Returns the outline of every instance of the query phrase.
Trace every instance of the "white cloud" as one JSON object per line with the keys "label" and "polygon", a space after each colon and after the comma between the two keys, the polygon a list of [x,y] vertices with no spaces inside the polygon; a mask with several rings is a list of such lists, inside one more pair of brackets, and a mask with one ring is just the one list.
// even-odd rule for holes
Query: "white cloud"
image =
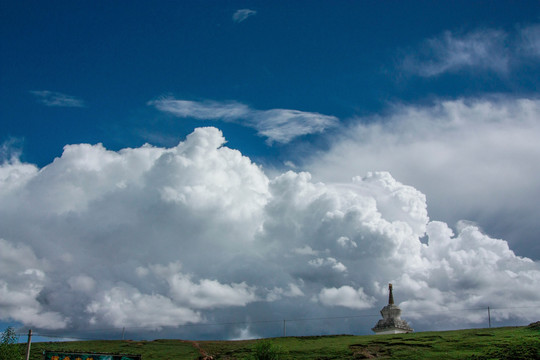
{"label": "white cloud", "polygon": [[66,327],[67,319],[59,313],[54,311],[48,311],[39,301],[39,296],[47,281],[46,274],[44,273],[45,265],[35,254],[30,247],[22,244],[15,245],[1,238],[0,240],[0,319],[20,322],[30,326],[35,326],[44,329],[57,329]]}
{"label": "white cloud", "polygon": [[540,25],[532,25],[521,29],[520,33],[521,37],[520,49],[525,56],[529,56],[535,59],[540,58]]}
{"label": "white cloud", "polygon": [[292,251],[297,254],[302,255],[311,255],[316,256],[320,253],[319,252],[312,249],[309,245],[305,245],[304,247],[298,248],[293,249]]}
{"label": "white cloud", "polygon": [[245,327],[237,330],[233,337],[228,340],[234,341],[241,340],[245,340],[258,339],[262,337],[253,333],[252,333],[249,327]]}
{"label": "white cloud", "polygon": [[[318,179],[333,182],[345,182],[359,174],[375,170],[387,170],[402,181],[415,187],[427,195],[431,217],[454,224],[461,219],[469,219],[498,232],[510,229],[505,235],[520,252],[540,259],[540,248],[528,240],[534,238],[539,229],[535,219],[540,216],[540,212],[535,199],[540,197],[540,164],[537,160],[540,156],[540,147],[537,140],[540,136],[540,101],[533,99],[514,99],[499,97],[491,99],[440,101],[431,106],[397,106],[384,117],[360,119],[336,138],[332,147],[326,154],[318,154],[307,167]],[[422,232],[423,214],[422,201],[415,204],[404,199],[398,207],[391,201],[386,208],[381,207],[386,200],[396,196],[390,187],[387,193],[382,193],[378,198],[378,206],[386,218],[400,219],[391,213],[396,209],[408,207],[404,214],[418,213],[417,231]],[[408,197],[414,199],[418,198],[411,193]],[[414,220],[400,217],[410,223]],[[417,191],[411,188],[407,191]]]}
{"label": "white cloud", "polygon": [[171,113],[179,117],[190,117],[203,120],[224,120],[232,121],[240,118],[244,118],[248,117],[252,110],[247,106],[243,104],[235,102],[219,102],[211,101],[199,102],[184,100],[177,100],[168,98],[149,102],[150,105],[154,105],[160,111]]}
{"label": "white cloud", "polygon": [[304,294],[300,288],[295,284],[291,283],[289,284],[288,285],[288,289],[284,289],[280,287],[276,287],[269,291],[266,297],[267,302],[268,301],[275,301],[279,300],[284,297],[297,297],[304,296]]}
{"label": "white cloud", "polygon": [[166,98],[148,102],[159,110],[184,118],[189,117],[202,120],[219,120],[237,123],[256,129],[259,135],[267,138],[269,142],[287,143],[299,136],[310,134],[321,133],[328,128],[336,126],[338,122],[336,117],[316,113],[285,109],[258,110],[252,109],[243,104],[235,102],[221,102],[209,101],[199,102],[184,100],[178,100],[170,98]]}
{"label": "white cloud", "polygon": [[357,246],[356,242],[355,242],[351,240],[348,237],[342,236],[338,238],[337,241],[340,246],[344,248],[356,248]]}
{"label": "white cloud", "polygon": [[482,71],[490,72],[502,75],[506,75],[517,66],[529,61],[535,61],[540,55],[540,25],[533,24],[511,32],[486,28],[464,33],[446,31],[440,35],[426,40],[416,48],[410,51],[405,55],[401,65],[403,70],[424,77],[434,77],[446,73],[455,73],[466,70],[475,72]]}
{"label": "white cloud", "polygon": [[[439,317],[436,312],[454,310],[454,316],[449,322],[457,323],[466,319],[473,323],[485,323],[485,317],[481,314],[455,310],[482,307],[509,308],[508,304],[515,306],[521,302],[527,302],[530,306],[536,297],[535,292],[540,283],[540,267],[529,259],[516,256],[509,248],[506,241],[491,238],[481,233],[477,227],[463,223],[458,234],[454,235],[445,223],[433,222],[428,225],[429,246],[423,247],[423,254],[430,264],[428,268],[419,270],[422,274],[413,271],[400,277],[397,281],[403,287],[424,295],[414,296],[402,303],[403,308],[410,312],[410,318],[419,319],[430,311]],[[521,282],[523,285],[513,290],[503,290],[511,283]],[[454,292],[454,288],[460,288],[462,293],[467,293],[466,298]],[[505,318],[507,311],[499,311],[500,319]],[[517,311],[523,315],[526,311]]]}
{"label": "white cloud", "polygon": [[304,296],[304,294],[300,288],[296,285],[291,283],[290,282],[288,290],[286,290],[283,294],[288,297],[295,297]]}
{"label": "white cloud", "polygon": [[8,137],[0,146],[0,162],[4,163],[10,161],[16,162],[18,158],[20,158],[22,151],[23,139],[15,137]]}
{"label": "white cloud", "polygon": [[274,109],[263,111],[256,111],[252,119],[253,127],[257,129],[259,134],[266,137],[271,141],[275,141],[279,143],[287,143],[296,137],[301,136],[306,134],[321,133],[326,129],[337,125],[338,120],[334,117],[320,114],[295,110],[279,109]]}
{"label": "white cloud", "polygon": [[[5,157],[0,169],[0,194],[4,194],[7,195],[17,188],[24,187],[27,181],[37,174],[38,168],[34,165],[20,162],[16,154],[11,154],[12,156]],[[11,153],[6,148],[5,153]]]}
{"label": "white cloud", "polygon": [[330,257],[325,258],[327,259],[321,258],[317,258],[309,261],[308,264],[312,266],[317,268],[324,267],[329,267],[333,270],[339,272],[346,272],[347,270],[346,266],[341,263],[334,258]]}
{"label": "white cloud", "polygon": [[85,293],[89,293],[94,290],[96,285],[96,281],[92,278],[86,275],[77,275],[79,276],[75,276],[68,279],[68,283],[73,290]]}
{"label": "white cloud", "polygon": [[449,31],[445,32],[439,37],[426,40],[417,53],[411,54],[404,59],[403,66],[405,70],[415,73],[421,76],[427,77],[436,76],[448,72],[456,72],[465,69],[479,69],[492,71],[498,73],[504,73],[508,70],[509,58],[505,44],[507,34],[501,31],[493,30],[480,30],[462,35],[455,34]]}
{"label": "white cloud", "polygon": [[239,9],[233,14],[232,18],[234,22],[239,23],[244,21],[249,17],[255,15],[257,12],[255,10],[247,9]]}
{"label": "white cloud", "polygon": [[[504,240],[491,238],[469,223],[461,223],[454,232],[443,222],[430,222],[425,195],[393,178],[388,172],[372,172],[348,182],[314,182],[309,173],[286,172],[270,180],[260,167],[237,151],[227,148],[221,132],[214,128],[200,128],[172,149],[148,146],[111,152],[100,145],[79,144],[65,147],[63,155],[41,169],[11,161],[0,166],[3,181],[11,186],[0,188],[0,248],[0,319],[18,321],[37,329],[64,328],[80,336],[91,330],[113,327],[134,331],[160,329],[168,335],[213,338],[231,338],[250,335],[275,336],[275,329],[250,323],[249,332],[240,333],[236,325],[209,325],[262,319],[274,320],[342,315],[352,308],[375,312],[387,302],[383,284],[394,283],[396,300],[404,307],[404,318],[414,318],[416,329],[434,329],[433,317],[414,312],[420,309],[472,308],[487,305],[502,307],[509,302],[521,308],[539,302],[540,264],[515,255]],[[518,322],[540,314],[532,307],[527,314],[517,311],[500,312],[500,319]],[[439,317],[462,327],[477,321],[453,312],[442,312]],[[366,334],[376,321],[362,325],[356,331]],[[402,131],[406,138],[417,134]],[[21,165],[32,170],[21,172]]]}
{"label": "white cloud", "polygon": [[320,302],[327,306],[341,306],[353,309],[364,309],[372,307],[375,302],[375,299],[365,294],[362,288],[356,290],[350,286],[343,286],[339,288],[326,288],[322,289],[318,296]]}
{"label": "white cloud", "polygon": [[259,339],[262,337],[258,335],[251,332],[251,330],[248,325],[247,327],[236,330],[235,333],[232,338],[228,339],[232,341],[241,340],[248,340]]}
{"label": "white cloud", "polygon": [[31,164],[21,163],[17,158],[12,161],[4,164],[0,169],[0,181],[2,185],[2,189],[6,190],[9,188],[13,188],[19,186],[24,186],[25,181],[35,174],[37,171],[37,167]]}
{"label": "white cloud", "polygon": [[250,287],[245,283],[222,284],[215,280],[202,279],[197,283],[192,282],[191,276],[180,273],[178,263],[173,263],[166,267],[158,265],[150,267],[151,271],[159,278],[166,281],[169,287],[169,293],[172,299],[179,303],[194,309],[203,309],[221,307],[240,306],[244,306],[249,303],[257,300],[254,287]]}
{"label": "white cloud", "polygon": [[286,161],[284,162],[284,166],[285,166],[291,169],[295,169],[297,168],[295,164],[291,161]]}
{"label": "white cloud", "polygon": [[136,327],[141,326],[159,329],[164,326],[176,326],[188,323],[198,323],[202,321],[201,315],[197,312],[185,307],[175,305],[171,299],[159,294],[142,294],[135,288],[127,286],[123,287],[115,287],[105,292],[97,299],[93,301],[87,306],[86,311],[92,316],[89,320],[90,324],[105,324],[117,327]]}
{"label": "white cloud", "polygon": [[85,102],[73,96],[57,92],[50,91],[46,90],[41,90],[39,91],[30,91],[30,93],[34,95],[40,103],[47,106],[54,107],[85,107]]}

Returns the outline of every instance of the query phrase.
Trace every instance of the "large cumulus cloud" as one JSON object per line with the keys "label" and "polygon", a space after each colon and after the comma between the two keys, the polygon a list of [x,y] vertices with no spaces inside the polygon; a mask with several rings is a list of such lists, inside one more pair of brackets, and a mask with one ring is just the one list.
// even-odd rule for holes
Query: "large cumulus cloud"
{"label": "large cumulus cloud", "polygon": [[[266,328],[250,329],[243,325],[234,326],[200,325],[268,319],[275,320],[350,314],[360,310],[376,313],[385,302],[387,282],[395,282],[403,306],[418,329],[433,326],[433,315],[423,314],[420,309],[442,310],[436,318],[463,326],[481,321],[481,317],[469,317],[463,312],[446,312],[451,308],[528,306],[539,301],[540,264],[515,255],[504,240],[493,239],[469,223],[460,223],[455,233],[444,223],[429,220],[425,195],[416,189],[398,182],[389,172],[368,172],[347,182],[314,182],[308,172],[287,172],[270,179],[259,166],[237,151],[226,147],[220,130],[200,127],[174,148],[142,147],[111,152],[100,145],[83,144],[66,146],[63,155],[42,169],[13,159],[0,166],[0,320],[13,320],[32,327],[88,336],[92,329],[128,327],[141,333],[149,329],[174,329],[177,337],[182,325],[191,325],[189,337],[236,337],[240,334],[277,335]],[[529,310],[499,312],[500,319],[523,321],[539,314]],[[321,330],[307,324],[300,330],[303,334],[339,331],[332,323]],[[349,332],[367,333],[375,321],[355,325]]]}
{"label": "large cumulus cloud", "polygon": [[452,225],[463,219],[474,221],[494,236],[506,239],[518,254],[529,256],[536,260],[540,259],[540,245],[538,241],[540,209],[536,200],[540,195],[540,144],[540,100],[533,98],[513,98],[501,95],[474,99],[436,100],[431,105],[394,105],[385,114],[357,119],[333,141],[330,150],[311,159],[306,166],[316,179],[327,182],[347,181],[354,176],[371,171],[388,171],[397,179],[413,186],[427,195],[431,217],[442,220]]}

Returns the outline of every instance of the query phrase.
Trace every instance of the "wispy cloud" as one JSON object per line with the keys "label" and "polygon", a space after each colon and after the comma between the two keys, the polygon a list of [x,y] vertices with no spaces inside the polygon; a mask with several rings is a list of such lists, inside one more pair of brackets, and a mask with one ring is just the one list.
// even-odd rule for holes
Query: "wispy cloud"
{"label": "wispy cloud", "polygon": [[256,14],[257,13],[255,10],[247,9],[239,9],[233,14],[232,18],[234,22],[238,23],[242,22],[248,18]]}
{"label": "wispy cloud", "polygon": [[480,30],[463,35],[457,35],[449,31],[444,32],[441,36],[426,40],[417,51],[405,57],[403,64],[403,69],[424,77],[436,76],[448,72],[456,72],[465,69],[478,69],[491,71],[502,74],[508,70],[509,62],[509,56],[506,46],[507,34],[501,31],[493,30]]}
{"label": "wispy cloud", "polygon": [[540,58],[540,25],[534,25],[523,28],[520,32],[521,38],[520,47],[525,56],[536,58]]}
{"label": "wispy cloud", "polygon": [[251,111],[247,105],[235,102],[222,102],[208,101],[200,102],[184,100],[178,100],[169,98],[151,101],[147,104],[153,105],[159,110],[171,113],[179,117],[189,117],[206,120],[234,120],[247,117]]}
{"label": "wispy cloud", "polygon": [[257,129],[259,135],[267,137],[270,142],[275,141],[279,143],[288,143],[296,137],[308,134],[321,133],[326,129],[337,125],[338,121],[336,117],[315,113],[284,109],[274,109],[263,111],[253,111],[251,119],[251,126]]}
{"label": "wispy cloud", "polygon": [[50,91],[46,90],[42,90],[38,91],[29,91],[36,97],[39,102],[47,106],[56,107],[85,107],[84,101],[73,96],[57,92]]}
{"label": "wispy cloud", "polygon": [[406,54],[401,64],[402,69],[410,73],[424,77],[435,77],[445,73],[454,73],[465,70],[474,71],[485,71],[505,75],[510,71],[526,62],[535,61],[540,57],[540,24],[533,24],[518,29],[512,32],[492,29],[479,29],[472,32],[459,34],[451,31],[447,31],[436,37],[426,40],[416,48]]}
{"label": "wispy cloud", "polygon": [[24,138],[10,137],[6,140],[0,144],[0,164],[8,161],[17,161],[21,155],[23,146]]}
{"label": "wispy cloud", "polygon": [[184,118],[192,118],[204,120],[219,120],[237,123],[256,129],[259,135],[267,138],[269,142],[287,143],[299,136],[310,134],[319,133],[338,124],[338,118],[317,113],[286,109],[255,110],[244,104],[236,102],[225,102],[207,101],[199,102],[166,98],[148,102],[159,110]]}

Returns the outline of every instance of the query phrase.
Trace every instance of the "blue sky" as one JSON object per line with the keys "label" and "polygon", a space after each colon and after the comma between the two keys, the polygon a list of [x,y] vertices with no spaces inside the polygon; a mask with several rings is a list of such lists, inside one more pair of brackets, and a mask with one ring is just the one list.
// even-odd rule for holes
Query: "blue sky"
{"label": "blue sky", "polygon": [[[143,2],[108,4],[57,2],[46,4],[25,2],[4,4],[2,11],[2,137],[4,141],[12,137],[24,139],[24,159],[43,165],[59,154],[66,143],[102,142],[111,149],[139,145],[161,134],[164,144],[171,145],[191,131],[194,125],[189,119],[172,123],[147,107],[147,101],[166,95],[191,100],[238,101],[258,109],[283,108],[314,112],[335,116],[345,123],[352,117],[384,110],[390,101],[418,102],[437,97],[465,96],[495,92],[527,94],[535,91],[537,83],[528,70],[531,64],[505,75],[486,70],[471,77],[472,68],[455,74],[424,78],[409,73],[401,67],[404,55],[417,51],[427,39],[440,36],[445,31],[454,31],[459,35],[486,28],[510,33],[510,38],[516,35],[516,29],[537,22],[537,2],[487,2],[417,3],[342,2],[338,5],[328,2],[309,3],[305,2],[252,3],[220,2],[183,2],[156,5]],[[80,100],[82,107],[44,107],[29,91],[55,91]],[[249,135],[235,127],[225,135],[234,148],[263,157],[270,150],[242,140]],[[234,22],[230,14],[245,7],[257,12],[241,22]],[[273,154],[289,149],[272,149]]]}
{"label": "blue sky", "polygon": [[[535,200],[540,194],[539,137],[540,7],[537,1],[463,1],[441,2],[415,1],[277,1],[121,2],[19,1],[0,4],[0,194],[2,201],[0,232],[5,274],[0,280],[6,294],[24,299],[25,311],[17,312],[11,303],[0,303],[0,321],[85,337],[84,328],[155,328],[178,332],[178,325],[226,322],[260,318],[262,313],[281,318],[297,314],[299,305],[305,309],[304,317],[336,316],[361,310],[375,314],[384,303],[386,282],[402,283],[402,308],[421,310],[430,296],[466,298],[455,307],[483,307],[499,285],[460,256],[470,251],[470,260],[492,250],[477,266],[510,275],[501,291],[518,288],[520,305],[537,304],[540,299],[530,294],[529,286],[540,283],[539,208]],[[273,335],[265,330],[245,327],[202,331],[192,336],[228,338]],[[68,266],[82,256],[106,270],[59,272],[50,267],[51,262]],[[192,259],[209,257],[208,246],[227,255],[206,269]],[[56,292],[87,295],[87,300],[60,304]],[[525,323],[525,314],[501,311],[500,322]],[[327,331],[369,333],[370,323],[346,329],[331,326]],[[436,322],[412,316],[418,329],[430,329]],[[450,326],[468,326],[481,320],[453,319]],[[134,299],[122,314],[112,309],[127,298]],[[143,307],[145,303],[168,310],[161,315]],[[506,294],[495,307],[518,301]],[[18,262],[9,257],[25,253],[30,260]],[[153,289],[144,283],[150,276],[160,285]],[[249,275],[239,261],[258,269]],[[372,267],[377,275],[358,276]],[[282,266],[292,259],[303,266]],[[447,303],[439,303],[433,309],[449,308]],[[319,329],[306,327],[304,333],[316,333]],[[17,287],[23,276],[27,289]],[[168,314],[176,314],[177,322],[168,320]],[[307,208],[322,217],[306,215]],[[119,253],[100,258],[100,252]],[[438,274],[426,279],[428,269]],[[147,250],[150,242],[160,251]],[[384,270],[390,262],[396,271]]]}

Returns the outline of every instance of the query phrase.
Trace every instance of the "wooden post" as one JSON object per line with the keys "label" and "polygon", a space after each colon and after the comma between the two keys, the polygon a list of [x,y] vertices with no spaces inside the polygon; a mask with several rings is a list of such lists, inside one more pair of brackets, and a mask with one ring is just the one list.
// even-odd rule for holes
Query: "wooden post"
{"label": "wooden post", "polygon": [[490,312],[490,308],[488,305],[488,320],[489,328],[491,328],[491,321]]}
{"label": "wooden post", "polygon": [[29,360],[30,356],[31,342],[32,330],[30,329],[28,334],[28,338],[26,354],[26,360]]}

